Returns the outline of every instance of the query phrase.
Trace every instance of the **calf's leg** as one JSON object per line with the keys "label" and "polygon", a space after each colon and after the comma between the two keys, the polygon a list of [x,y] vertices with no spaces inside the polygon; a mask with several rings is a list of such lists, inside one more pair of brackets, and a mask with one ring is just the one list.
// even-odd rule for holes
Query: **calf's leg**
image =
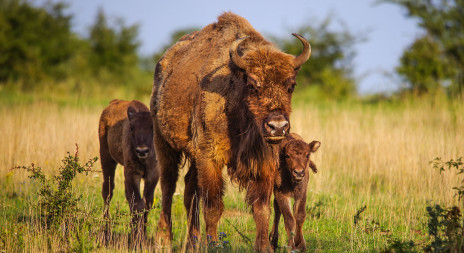
{"label": "calf's leg", "polygon": [[103,175],[102,193],[102,197],[104,201],[104,217],[108,219],[109,213],[109,205],[111,201],[113,194],[114,186],[115,170],[118,163],[112,158],[107,149],[105,150],[101,148],[100,153],[100,158]]}
{"label": "calf's leg", "polygon": [[140,194],[140,185],[141,175],[135,174],[130,170],[126,164],[124,173],[125,179],[125,193],[127,201],[128,201],[132,217],[131,222],[131,241],[134,245],[138,245],[145,239],[144,220],[145,204]]}
{"label": "calf's leg", "polygon": [[151,209],[153,205],[153,202],[155,189],[159,179],[159,173],[156,164],[148,164],[146,170],[147,171],[144,180],[145,180],[144,187],[144,193],[143,193],[145,205],[144,218],[144,231],[146,235],[146,226],[148,219],[148,214]]}
{"label": "calf's leg", "polygon": [[304,194],[304,198],[297,200],[295,200],[294,207],[294,212],[296,220],[296,228],[295,243],[295,247],[301,251],[305,251],[306,247],[306,243],[304,238],[303,235],[303,226],[306,216],[306,212],[305,208],[306,202],[306,194]]}
{"label": "calf's leg", "polygon": [[279,207],[284,219],[284,223],[287,234],[288,242],[288,246],[292,248],[293,249],[295,249],[295,244],[294,240],[295,234],[295,227],[296,222],[294,216],[293,216],[291,207],[290,198],[282,194],[278,193],[276,193],[276,198]]}
{"label": "calf's leg", "polygon": [[105,222],[104,229],[104,233],[105,241],[108,242],[111,236],[110,236],[109,211],[110,203],[113,195],[114,185],[115,171],[117,163],[111,156],[108,151],[107,145],[106,140],[100,140],[100,158],[103,175],[102,193],[102,197],[104,201],[103,215]]}

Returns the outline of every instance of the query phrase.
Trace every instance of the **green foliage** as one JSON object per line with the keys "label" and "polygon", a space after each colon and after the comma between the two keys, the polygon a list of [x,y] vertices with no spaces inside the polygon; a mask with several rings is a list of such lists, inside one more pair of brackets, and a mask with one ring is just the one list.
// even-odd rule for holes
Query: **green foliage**
{"label": "green foliage", "polygon": [[[461,202],[460,207],[456,206],[444,208],[437,204],[427,206],[427,210],[429,217],[428,226],[429,234],[433,239],[431,243],[424,248],[425,251],[430,252],[462,252],[464,249],[464,220],[461,213],[461,209],[464,208],[464,203]],[[463,158],[461,157],[455,160],[453,159],[446,161],[442,161],[441,157],[436,157],[431,163],[434,169],[438,169],[440,173],[441,173],[447,170],[456,170],[456,176],[462,175],[464,172],[464,167]],[[461,185],[452,188],[456,191],[456,195],[459,201],[464,200],[464,179],[461,179]]]}
{"label": "green foliage", "polygon": [[134,25],[129,27],[125,26],[122,20],[118,21],[117,27],[112,27],[108,24],[107,19],[102,9],[99,9],[94,25],[90,29],[90,35],[89,40],[91,52],[89,60],[92,70],[96,76],[100,76],[104,70],[105,71],[119,78],[127,76],[128,72],[127,68],[132,69],[137,68],[138,57],[136,51],[139,45],[136,39],[138,32],[138,26]]}
{"label": "green foliage", "polygon": [[424,36],[424,37],[417,39],[403,54],[400,60],[401,65],[396,68],[396,71],[410,83],[411,87],[409,87],[415,94],[420,95],[434,93],[438,92],[441,88],[445,86],[445,81],[452,77],[453,73],[453,69],[448,68],[448,63],[445,58],[440,57],[441,52],[439,45],[429,36]]}
{"label": "green foliage", "polygon": [[[193,28],[186,28],[174,31],[171,35],[170,41],[157,52],[153,55],[154,62],[157,63],[161,57],[162,57],[166,50],[170,48],[173,45],[183,36],[189,34],[194,31],[198,30],[200,29],[196,28],[192,27]],[[154,70],[154,69],[155,68],[151,69]]]}
{"label": "green foliage", "polygon": [[25,0],[0,0],[0,82],[4,82],[8,80],[16,80],[21,79],[27,82],[34,82],[45,78],[48,76],[53,76],[57,78],[62,78],[66,75],[64,66],[73,56],[80,41],[70,32],[71,22],[71,16],[64,14],[65,5],[60,2],[54,3],[48,2],[44,7],[38,8],[33,6]]}
{"label": "green foliage", "polygon": [[[297,32],[309,40],[312,50],[311,58],[300,69],[297,79],[298,84],[304,86],[312,85],[318,88],[318,96],[321,97],[338,99],[353,96],[355,92],[355,81],[352,74],[352,60],[355,54],[353,46],[363,38],[354,35],[345,28],[341,31],[331,30],[332,21],[329,17],[319,23],[311,24],[306,24],[298,29]],[[286,52],[290,54],[297,55],[301,52],[301,42],[296,39],[282,39],[274,38],[279,46]]]}
{"label": "green foliage", "polygon": [[[455,160],[453,159],[444,162],[439,156],[432,161],[431,160],[431,165],[432,163],[434,169],[438,169],[440,173],[445,172],[443,171],[454,169],[457,171],[456,174],[457,176],[463,174],[464,172],[464,167],[463,158],[461,157]],[[457,191],[456,195],[457,195],[459,200],[464,200],[464,178],[463,178],[460,186],[454,187],[452,188]]]}
{"label": "green foliage", "polygon": [[[426,32],[425,36],[417,39],[412,46],[405,51],[400,66],[396,71],[402,76],[406,82],[410,84],[410,89],[422,92],[435,92],[437,86],[447,84],[447,90],[452,96],[461,95],[464,91],[464,17],[463,13],[464,7],[464,0],[441,0],[437,1],[427,0],[382,0],[382,2],[387,2],[399,5],[407,9],[409,17],[415,18],[419,22],[419,26]],[[433,80],[437,80],[438,84],[430,85]],[[431,61],[427,63],[422,61]],[[424,90],[424,87],[429,88]]]}
{"label": "green foliage", "polygon": [[394,239],[389,239],[389,245],[386,249],[381,252],[385,253],[411,253],[418,252],[416,245],[412,240],[406,242],[396,238],[392,238]]}
{"label": "green foliage", "polygon": [[[427,214],[427,223],[429,242],[423,247],[423,251],[428,252],[463,252],[464,248],[464,220],[461,213],[461,210],[464,206],[462,201],[460,206],[444,207],[438,204],[428,204],[426,208]],[[435,170],[436,168],[441,173],[447,170],[453,169],[457,171],[456,176],[460,175],[464,173],[464,168],[462,160],[462,157],[455,160],[442,161],[442,159],[438,157],[430,162]],[[416,248],[419,244],[412,241],[404,242],[395,238],[394,240],[390,240],[390,244],[384,252],[417,252]],[[457,192],[458,199],[463,201],[464,193],[464,179],[463,179],[460,186],[453,187]]]}
{"label": "green foliage", "polygon": [[71,31],[72,16],[65,14],[67,6],[63,1],[49,1],[42,6],[35,6],[32,0],[0,0],[0,85],[5,86],[11,83],[23,90],[41,90],[51,85],[54,92],[60,83],[72,82],[72,85],[67,84],[67,93],[77,93],[87,91],[98,94],[92,86],[96,83],[105,88],[111,84],[112,88],[131,85],[136,94],[140,93],[149,94],[151,74],[145,72],[139,66],[139,57],[137,53],[139,42],[137,41],[138,25],[126,26],[123,20],[118,18],[114,25],[109,23],[103,11],[99,10],[94,23],[90,28],[88,37],[79,36]]}
{"label": "green foliage", "polygon": [[79,211],[79,202],[82,196],[75,196],[75,194],[72,190],[72,183],[77,174],[85,173],[86,175],[91,171],[94,164],[98,158],[96,157],[81,165],[78,156],[78,147],[76,144],[76,152],[74,156],[68,152],[64,159],[62,161],[62,165],[59,169],[59,175],[53,177],[53,179],[48,179],[43,173],[41,167],[37,167],[33,164],[30,166],[19,166],[14,169],[23,169],[31,173],[30,178],[35,179],[40,183],[40,188],[38,192],[39,198],[38,206],[42,215],[46,220],[47,224],[54,228],[61,225],[63,221]]}
{"label": "green foliage", "polygon": [[424,248],[424,251],[429,252],[459,252],[462,247],[463,233],[463,229],[461,226],[461,217],[460,208],[456,206],[449,208],[443,208],[437,204],[433,206],[428,205],[426,209],[429,217],[428,224],[428,232],[432,239],[431,243]]}

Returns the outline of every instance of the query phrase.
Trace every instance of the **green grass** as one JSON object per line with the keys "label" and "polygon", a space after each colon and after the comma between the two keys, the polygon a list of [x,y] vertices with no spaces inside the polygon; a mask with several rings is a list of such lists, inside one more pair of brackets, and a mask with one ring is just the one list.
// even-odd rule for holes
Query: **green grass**
{"label": "green grass", "polygon": [[[448,101],[442,98],[410,99],[371,102],[359,101],[320,101],[303,91],[295,94],[292,118],[292,130],[300,134],[306,141],[319,140],[323,145],[313,157],[319,169],[318,174],[312,175],[308,186],[307,205],[307,218],[304,224],[304,234],[309,252],[379,252],[391,245],[392,240],[406,242],[411,240],[424,246],[430,239],[427,234],[427,204],[434,203],[448,206],[457,204],[452,188],[461,182],[453,173],[445,172],[441,174],[428,163],[437,156],[446,160],[464,155],[464,106],[456,101]],[[5,88],[0,90],[0,131],[2,138],[0,150],[0,217],[4,222],[0,223],[0,250],[36,252],[65,250],[108,252],[128,252],[127,242],[130,229],[129,207],[125,199],[122,166],[117,168],[115,193],[111,205],[111,213],[114,223],[115,240],[108,246],[103,245],[100,239],[101,234],[103,201],[101,197],[102,174],[94,171],[88,175],[78,175],[72,184],[76,194],[82,194],[81,206],[85,213],[77,214],[82,228],[63,238],[58,231],[49,231],[41,227],[37,208],[37,182],[28,178],[28,172],[10,169],[15,166],[35,164],[40,165],[48,176],[56,175],[62,157],[78,143],[81,160],[85,161],[98,155],[97,123],[101,111],[112,98],[134,99],[117,96],[124,93],[124,89],[96,96],[82,96],[50,93],[48,97],[42,93],[33,94]],[[227,186],[224,198],[225,209],[217,232],[225,232],[231,247],[222,250],[236,252],[249,252],[253,250],[255,227],[250,208],[245,203],[244,193],[227,180]],[[177,252],[184,249],[187,227],[187,221],[183,203],[183,168],[173,200],[173,247]],[[157,249],[153,243],[160,210],[161,193],[158,185],[155,194],[155,202],[148,221],[149,252]],[[279,252],[285,252],[286,236],[282,220],[280,226]],[[355,226],[354,217],[363,206],[367,206]],[[136,97],[147,104],[149,96]],[[205,225],[201,217],[202,231]],[[95,169],[100,170],[98,161]],[[69,245],[66,249],[59,245]]]}

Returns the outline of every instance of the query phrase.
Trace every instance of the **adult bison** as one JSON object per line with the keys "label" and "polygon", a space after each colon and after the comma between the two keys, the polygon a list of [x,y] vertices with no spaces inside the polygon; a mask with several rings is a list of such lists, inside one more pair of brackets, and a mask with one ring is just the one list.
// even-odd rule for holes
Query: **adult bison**
{"label": "adult bison", "polygon": [[227,165],[230,177],[247,191],[246,200],[252,207],[257,232],[255,244],[255,250],[271,250],[268,235],[270,212],[270,199],[274,183],[274,176],[279,160],[277,144],[287,135],[290,129],[289,116],[291,109],[291,98],[295,83],[296,75],[300,67],[310,56],[310,45],[303,37],[294,34],[304,45],[303,53],[296,57],[282,52],[267,41],[243,18],[229,12],[221,15],[216,23],[210,24],[203,29],[185,36],[167,51],[156,66],[150,108],[154,121],[154,142],[161,174],[162,207],[157,234],[158,238],[168,245],[172,239],[171,206],[183,154],[190,162],[190,167],[185,177],[184,203],[189,219],[189,242],[200,235],[198,211],[200,201],[202,202],[207,235],[213,240],[217,240],[217,225],[224,208],[222,198],[224,190],[224,181],[221,170]]}

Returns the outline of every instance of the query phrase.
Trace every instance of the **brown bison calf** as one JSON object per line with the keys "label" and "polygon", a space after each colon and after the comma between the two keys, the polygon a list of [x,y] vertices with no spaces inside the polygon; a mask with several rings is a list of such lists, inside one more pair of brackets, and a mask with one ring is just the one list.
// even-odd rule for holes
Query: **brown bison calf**
{"label": "brown bison calf", "polygon": [[[310,167],[314,173],[317,173],[316,165],[310,160],[311,153],[316,152],[321,144],[319,141],[313,141],[308,144],[297,134],[292,133],[281,143],[280,160],[280,166],[276,175],[274,190],[275,197],[274,202],[275,217],[273,227],[270,236],[271,243],[274,249],[277,248],[278,238],[278,227],[281,214],[283,215],[285,227],[289,241],[288,244],[293,249],[298,249],[303,251],[307,248],[303,237],[302,228],[306,215],[305,209],[307,186],[309,179],[309,170],[306,168]],[[293,216],[290,201],[291,196],[295,201],[293,207]]]}
{"label": "brown bison calf", "polygon": [[[109,205],[111,200],[114,187],[114,179],[117,162],[124,166],[125,189],[126,198],[129,204],[132,215],[132,240],[139,240],[145,237],[147,216],[153,202],[155,188],[158,182],[159,176],[153,144],[153,124],[149,109],[141,102],[134,100],[130,102],[116,99],[111,101],[109,106],[103,110],[100,118],[99,125],[100,156],[104,180],[102,188],[102,194],[105,204],[105,217],[109,217]],[[143,195],[143,200],[140,194],[140,182],[143,177],[145,184]]]}

